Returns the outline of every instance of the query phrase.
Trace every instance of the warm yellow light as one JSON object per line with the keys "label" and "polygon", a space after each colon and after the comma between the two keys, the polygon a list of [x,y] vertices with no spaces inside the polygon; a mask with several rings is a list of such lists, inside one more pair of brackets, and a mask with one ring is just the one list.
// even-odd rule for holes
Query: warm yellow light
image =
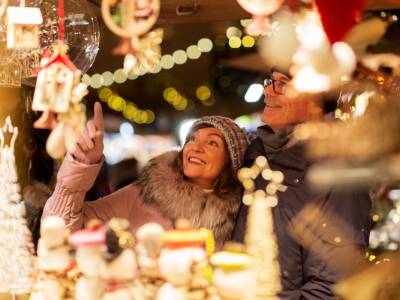
{"label": "warm yellow light", "polygon": [[199,50],[202,52],[210,52],[212,50],[213,46],[213,44],[211,40],[207,38],[203,38],[199,40],[197,45],[198,45]]}
{"label": "warm yellow light", "polygon": [[199,100],[204,101],[205,101],[210,98],[211,94],[211,93],[210,89],[206,86],[203,85],[203,86],[198,87],[196,90],[196,96]]}
{"label": "warm yellow light", "polygon": [[154,122],[155,118],[155,113],[151,110],[147,110],[145,111],[147,115],[147,124],[150,124]]}
{"label": "warm yellow light", "polygon": [[179,104],[174,106],[176,110],[181,111],[186,109],[188,104],[188,100],[186,98],[182,97],[181,96]]}
{"label": "warm yellow light", "polygon": [[90,80],[91,78],[88,74],[84,74],[81,79],[81,82],[87,85],[90,85]]}
{"label": "warm yellow light", "polygon": [[164,55],[163,55],[160,62],[163,69],[171,69],[174,65],[174,60],[172,56],[168,54]]}
{"label": "warm yellow light", "polygon": [[122,97],[118,96],[112,96],[114,97],[110,97],[108,101],[108,106],[112,109],[116,111],[123,111],[125,107],[126,103],[126,102]]}
{"label": "warm yellow light", "polygon": [[242,40],[243,47],[248,48],[250,48],[254,46],[255,44],[255,39],[251,36],[249,36],[247,35],[243,37]]}
{"label": "warm yellow light", "polygon": [[98,93],[99,99],[102,101],[107,102],[108,99],[113,93],[111,89],[105,87],[100,89],[99,88]]}
{"label": "warm yellow light", "polygon": [[380,218],[381,217],[377,214],[374,214],[372,218],[372,219],[374,222],[378,222]]}
{"label": "warm yellow light", "polygon": [[114,82],[114,77],[112,72],[108,71],[107,71],[102,74],[103,80],[103,85],[106,86],[111,86]]}
{"label": "warm yellow light", "polygon": [[173,54],[173,58],[175,63],[178,64],[184,64],[187,60],[187,56],[185,51],[181,50],[176,50]]}
{"label": "warm yellow light", "polygon": [[163,92],[163,97],[166,101],[171,102],[177,97],[178,93],[173,87],[167,87]]}
{"label": "warm yellow light", "polygon": [[234,49],[240,48],[241,44],[241,39],[238,37],[231,37],[229,40],[229,46]]}
{"label": "warm yellow light", "polygon": [[91,87],[96,89],[100,88],[103,84],[103,77],[101,75],[96,73],[97,74],[92,75],[90,79],[90,85]]}
{"label": "warm yellow light", "polygon": [[232,38],[233,37],[239,37],[239,39],[242,35],[242,31],[238,28],[234,26],[230,26],[232,27],[228,27],[226,31],[226,35],[228,39]]}
{"label": "warm yellow light", "polygon": [[192,45],[188,47],[186,51],[187,55],[188,58],[193,59],[197,59],[201,56],[201,52],[198,46],[194,45]]}
{"label": "warm yellow light", "polygon": [[122,69],[117,69],[114,73],[114,81],[119,84],[123,83],[127,80],[127,76],[126,72]]}
{"label": "warm yellow light", "polygon": [[135,113],[138,109],[137,108],[133,103],[130,103],[126,105],[123,111],[123,115],[127,118],[131,120],[133,119]]}
{"label": "warm yellow light", "polygon": [[241,18],[240,23],[242,27],[246,27],[250,25],[253,21],[252,19],[242,19]]}

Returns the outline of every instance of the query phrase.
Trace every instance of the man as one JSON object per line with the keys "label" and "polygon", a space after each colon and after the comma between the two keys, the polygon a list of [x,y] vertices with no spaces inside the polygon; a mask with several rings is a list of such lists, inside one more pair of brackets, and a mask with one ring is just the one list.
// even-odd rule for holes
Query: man
{"label": "man", "polygon": [[[246,164],[251,165],[255,158],[261,155],[266,156],[272,170],[280,170],[285,175],[284,184],[289,188],[284,192],[278,192],[278,205],[272,209],[279,252],[282,291],[280,295],[281,299],[337,299],[332,292],[333,285],[352,271],[361,259],[362,250],[367,247],[370,227],[369,213],[371,204],[368,193],[333,189],[326,192],[317,192],[310,189],[304,177],[311,163],[305,156],[303,146],[296,142],[292,135],[293,125],[322,118],[323,112],[318,102],[310,100],[311,95],[288,96],[288,86],[290,79],[287,75],[275,71],[264,83],[265,107],[261,119],[266,125],[257,129],[257,137],[250,145],[246,154]],[[242,204],[232,239],[240,242],[244,241],[248,208]],[[256,182],[256,189],[265,189],[266,182],[258,178]],[[304,223],[300,222],[299,216],[309,220]],[[313,204],[315,209],[310,209],[310,204]]]}

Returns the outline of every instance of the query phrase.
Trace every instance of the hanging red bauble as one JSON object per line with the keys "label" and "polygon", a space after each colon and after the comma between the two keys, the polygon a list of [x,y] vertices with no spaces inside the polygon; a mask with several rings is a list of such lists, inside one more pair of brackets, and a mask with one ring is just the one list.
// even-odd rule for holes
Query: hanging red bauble
{"label": "hanging red bauble", "polygon": [[361,19],[362,14],[362,10],[365,6],[367,4],[367,0],[315,0],[316,5],[321,18],[321,21],[326,34],[331,44],[332,44],[343,39],[346,34],[352,27],[355,23]]}

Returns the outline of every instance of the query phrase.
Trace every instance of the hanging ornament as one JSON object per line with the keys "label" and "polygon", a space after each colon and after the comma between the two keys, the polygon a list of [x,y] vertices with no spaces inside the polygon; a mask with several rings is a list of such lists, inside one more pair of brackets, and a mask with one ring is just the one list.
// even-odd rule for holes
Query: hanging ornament
{"label": "hanging ornament", "polygon": [[[88,71],[93,64],[98,53],[100,40],[100,32],[98,20],[92,4],[88,3],[91,1],[73,0],[69,0],[64,2],[64,43],[68,45],[68,54],[70,59],[76,67],[84,73]],[[58,33],[59,31],[58,24],[57,1],[51,0],[40,0],[40,8],[42,12],[44,22],[41,28],[40,42],[41,46],[41,52],[58,44]]]}
{"label": "hanging ornament", "polygon": [[124,55],[124,69],[127,73],[133,70],[138,70],[142,67],[147,71],[151,71],[155,69],[161,58],[161,50],[160,46],[163,37],[163,33],[162,29],[157,29],[146,34],[155,23],[159,14],[160,4],[159,0],[137,0],[133,1],[129,0],[102,0],[102,15],[105,23],[111,31],[122,38],[121,43],[112,51],[116,55]]}
{"label": "hanging ornament", "polygon": [[254,36],[267,34],[270,30],[270,24],[268,18],[268,16],[272,14],[278,10],[281,6],[285,0],[237,0],[240,5],[247,11],[253,15],[253,21],[246,29],[247,33]]}
{"label": "hanging ornament", "polygon": [[43,53],[38,73],[35,91],[32,105],[32,109],[36,111],[43,111],[42,115],[34,124],[34,128],[48,128],[52,130],[47,142],[46,147],[48,154],[55,159],[59,159],[63,157],[66,151],[73,152],[74,150],[77,138],[84,126],[86,119],[84,106],[80,103],[82,99],[87,93],[87,86],[80,82],[81,72],[71,61],[67,53],[67,46],[63,43],[64,37],[64,5],[63,0],[59,0],[59,44],[53,47],[53,53],[48,50]]}
{"label": "hanging ornament", "polygon": [[302,12],[296,25],[296,30],[299,42],[299,46],[292,59],[294,64],[290,70],[294,71],[293,85],[297,91],[316,93],[324,91],[329,91],[340,86],[341,79],[344,77],[350,77],[356,66],[356,57],[351,47],[346,42],[336,42],[331,46],[321,25],[319,17],[314,11],[309,10]]}
{"label": "hanging ornament", "polygon": [[43,21],[41,13],[39,8],[31,7],[25,7],[25,2],[26,1],[22,0],[19,7],[11,7],[11,6],[7,8],[7,48],[18,49],[34,49],[39,48],[39,36],[40,26]]}
{"label": "hanging ornament", "polygon": [[327,0],[316,0],[315,3],[320,16],[322,24],[330,43],[332,44],[336,42],[341,41],[349,30],[355,25],[357,21],[361,20],[362,12],[363,9],[368,2],[365,0],[337,0],[333,1]]}

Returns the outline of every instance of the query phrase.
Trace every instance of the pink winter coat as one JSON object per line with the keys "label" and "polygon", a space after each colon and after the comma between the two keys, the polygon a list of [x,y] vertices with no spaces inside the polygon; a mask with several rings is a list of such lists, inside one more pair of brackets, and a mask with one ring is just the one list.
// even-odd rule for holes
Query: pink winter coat
{"label": "pink winter coat", "polygon": [[94,201],[84,202],[85,193],[92,187],[103,163],[88,165],[75,161],[71,156],[67,155],[58,173],[55,191],[46,203],[43,214],[42,219],[52,215],[56,215],[62,217],[72,232],[84,227],[91,218],[97,218],[105,222],[114,217],[124,218],[130,221],[134,233],[142,225],[149,222],[156,222],[166,229],[170,229],[178,218],[188,219],[194,229],[204,227],[213,231],[217,243],[223,243],[230,239],[240,204],[241,194],[239,187],[218,196],[212,192],[206,192],[199,187],[185,180],[177,164],[177,151],[172,151],[163,154],[151,160],[144,169],[138,181],[127,186],[107,196]]}

